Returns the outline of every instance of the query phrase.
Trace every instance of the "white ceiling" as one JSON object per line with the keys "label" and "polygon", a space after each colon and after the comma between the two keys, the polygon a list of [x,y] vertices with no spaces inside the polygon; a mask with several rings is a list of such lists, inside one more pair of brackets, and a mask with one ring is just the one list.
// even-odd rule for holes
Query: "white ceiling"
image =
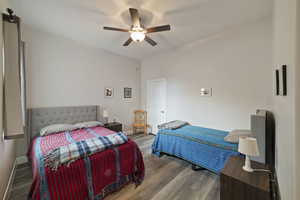
{"label": "white ceiling", "polygon": [[[228,28],[245,23],[251,22],[270,15],[272,11],[272,0],[10,0],[17,15],[21,16],[24,24],[28,25],[41,30],[59,35],[119,54],[141,60],[145,57],[181,46],[188,43],[204,38]],[[139,43],[135,43],[126,48],[121,45],[130,37],[128,33],[109,31],[103,31],[102,26],[109,26],[125,28],[129,28],[130,24],[128,8],[133,7],[139,9],[143,24],[147,27],[159,25],[171,24],[171,32],[154,33],[150,36],[159,44],[154,48],[145,42]]]}

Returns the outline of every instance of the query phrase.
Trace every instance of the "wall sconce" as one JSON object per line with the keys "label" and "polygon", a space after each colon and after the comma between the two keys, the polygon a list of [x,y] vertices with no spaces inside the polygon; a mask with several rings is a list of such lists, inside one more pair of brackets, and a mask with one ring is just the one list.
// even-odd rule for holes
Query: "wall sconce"
{"label": "wall sconce", "polygon": [[200,95],[203,96],[212,96],[212,88],[201,88],[200,91]]}

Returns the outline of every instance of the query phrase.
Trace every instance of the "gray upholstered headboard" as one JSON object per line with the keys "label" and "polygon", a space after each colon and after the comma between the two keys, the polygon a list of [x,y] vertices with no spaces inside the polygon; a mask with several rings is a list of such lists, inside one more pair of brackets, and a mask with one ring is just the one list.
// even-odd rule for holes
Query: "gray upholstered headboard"
{"label": "gray upholstered headboard", "polygon": [[31,108],[27,110],[28,112],[27,130],[28,132],[28,139],[30,140],[39,135],[40,130],[44,127],[52,124],[67,123],[73,124],[78,122],[98,120],[101,117],[96,113],[100,113],[99,111],[100,107],[95,105],[93,106],[81,106],[63,107],[59,107]]}

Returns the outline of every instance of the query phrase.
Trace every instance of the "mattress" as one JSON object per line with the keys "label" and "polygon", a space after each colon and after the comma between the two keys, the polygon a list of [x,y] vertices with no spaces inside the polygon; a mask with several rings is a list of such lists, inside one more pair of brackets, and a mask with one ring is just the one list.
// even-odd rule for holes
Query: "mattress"
{"label": "mattress", "polygon": [[103,127],[98,126],[93,128],[76,130],[69,132],[62,132],[42,137],[37,137],[32,143],[29,155],[32,164],[33,176],[33,181],[29,196],[30,199],[41,199],[45,200],[60,199],[102,199],[110,193],[118,190],[123,186],[130,183],[134,183],[138,185],[142,182],[144,175],[144,165],[142,155],[138,147],[134,141],[130,140],[126,143],[94,154],[88,157],[82,158],[73,162],[68,166],[64,165],[59,167],[56,171],[44,166],[44,156],[50,151],[61,146],[67,145],[73,142],[79,141],[95,137],[103,136],[116,133]]}
{"label": "mattress", "polygon": [[186,160],[192,163],[205,168],[215,173],[220,173],[229,157],[233,155],[240,155],[237,151],[238,145],[224,141],[224,137],[229,133],[225,131],[188,125],[175,130],[166,129],[160,130],[157,135],[152,146],[152,153],[156,155],[160,156],[164,153],[171,155],[173,155]]}

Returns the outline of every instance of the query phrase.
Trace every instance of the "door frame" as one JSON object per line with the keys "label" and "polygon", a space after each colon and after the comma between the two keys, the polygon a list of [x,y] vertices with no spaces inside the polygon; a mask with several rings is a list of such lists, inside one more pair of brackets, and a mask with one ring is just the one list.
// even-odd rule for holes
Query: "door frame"
{"label": "door frame", "polygon": [[[147,113],[149,113],[150,107],[150,100],[151,102],[150,95],[150,91],[151,83],[153,82],[160,81],[164,81],[165,85],[164,87],[165,91],[165,117],[167,121],[167,79],[165,78],[157,78],[159,79],[155,79],[147,80],[147,84],[146,99],[147,103],[146,101],[146,107]],[[151,127],[151,133],[156,135],[156,133],[153,133],[153,129],[151,124],[150,123]],[[149,120],[149,117],[148,118]]]}

